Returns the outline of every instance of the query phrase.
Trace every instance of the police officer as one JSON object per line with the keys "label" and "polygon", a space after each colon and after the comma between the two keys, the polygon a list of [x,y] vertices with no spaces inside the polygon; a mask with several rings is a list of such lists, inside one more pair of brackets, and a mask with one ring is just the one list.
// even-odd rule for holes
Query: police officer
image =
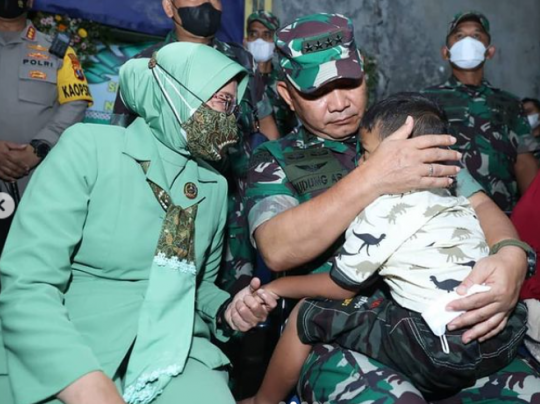
{"label": "police officer", "polygon": [[490,24],[485,15],[475,11],[457,13],[450,24],[446,39],[446,45],[441,49],[442,57],[450,63],[452,75],[445,83],[426,89],[426,92],[433,95],[446,112],[452,129],[458,140],[455,148],[464,154],[464,163],[472,175],[503,211],[511,211],[519,198],[525,191],[534,178],[538,168],[532,153],[537,148],[528,122],[519,99],[510,93],[493,87],[484,77],[485,61],[493,58],[496,50],[491,43]]}
{"label": "police officer", "polygon": [[280,26],[280,21],[275,15],[268,11],[262,10],[251,13],[247,20],[246,27],[247,35],[245,41],[245,46],[249,52],[253,55],[254,60],[257,64],[257,70],[262,79],[264,87],[263,90],[267,96],[273,108],[274,116],[280,135],[284,136],[291,132],[298,124],[296,116],[286,103],[279,95],[277,91],[277,82],[282,79],[281,69],[275,51],[274,36],[275,32]]}
{"label": "police officer", "polygon": [[[38,31],[27,18],[27,11],[32,7],[32,0],[0,0],[0,186],[3,192],[10,191],[15,199],[22,195],[34,168],[44,159],[66,128],[83,119],[86,108],[92,100],[87,82],[78,59],[73,49],[69,48],[62,54],[55,54],[50,51],[52,43],[51,38]],[[0,253],[8,228],[9,218],[0,220]]]}

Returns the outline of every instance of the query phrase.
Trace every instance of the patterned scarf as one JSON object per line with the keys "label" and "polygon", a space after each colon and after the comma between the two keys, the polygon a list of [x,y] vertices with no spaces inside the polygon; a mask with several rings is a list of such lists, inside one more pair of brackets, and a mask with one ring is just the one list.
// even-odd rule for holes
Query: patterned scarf
{"label": "patterned scarf", "polygon": [[[152,181],[148,180],[150,186],[160,204],[166,213],[151,269],[148,288],[140,313],[137,337],[129,361],[125,382],[124,400],[129,404],[148,404],[160,394],[171,379],[183,371],[191,343],[194,321],[196,278],[195,251],[194,247],[195,233],[195,222],[198,205],[191,206],[187,209],[174,205],[168,193]],[[144,172],[148,171],[150,162],[140,162]]]}

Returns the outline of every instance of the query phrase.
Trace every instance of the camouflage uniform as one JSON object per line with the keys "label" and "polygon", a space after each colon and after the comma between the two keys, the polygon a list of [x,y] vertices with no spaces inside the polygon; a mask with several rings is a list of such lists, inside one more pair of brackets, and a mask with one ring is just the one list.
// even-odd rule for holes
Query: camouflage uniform
{"label": "camouflage uniform", "polygon": [[[264,91],[273,109],[274,116],[280,135],[284,136],[291,132],[298,125],[298,121],[294,112],[289,107],[285,101],[280,97],[277,91],[277,82],[285,79],[281,69],[277,55],[271,61],[272,67],[270,73],[260,73],[264,86]],[[258,21],[271,31],[276,31],[280,26],[280,22],[278,18],[271,13],[266,11],[257,11],[249,15],[247,22],[248,31],[252,22]]]}
{"label": "camouflage uniform", "polygon": [[[264,95],[257,101],[251,99],[255,93],[251,91],[251,87],[257,85],[254,73],[251,78],[244,96],[239,102],[240,113],[238,123],[242,134],[238,143],[228,149],[228,157],[218,169],[227,177],[229,185],[227,228],[224,259],[219,284],[229,291],[238,277],[242,275],[252,276],[255,259],[255,252],[249,241],[247,224],[243,201],[248,163],[251,153],[249,138],[258,128],[258,120],[272,113],[268,99]],[[243,66],[250,72],[254,71],[252,56],[238,44],[226,43],[214,38],[211,44],[214,48]],[[111,123],[123,126],[129,125],[134,117],[123,104],[118,94],[115,104],[113,117]],[[146,49],[135,57],[139,58],[149,58],[162,47],[176,40],[175,31],[170,31],[165,40]]]}
{"label": "camouflage uniform", "polygon": [[[251,236],[258,226],[279,214],[321,194],[355,168],[360,149],[356,139],[350,139],[342,142],[322,139],[310,134],[303,126],[280,140],[263,144],[255,152],[251,160],[248,177],[247,208]],[[298,387],[302,399],[310,403],[345,403],[350,404],[371,402],[384,403],[425,403],[419,392],[399,373],[363,355],[331,345],[315,345],[312,353],[304,365]],[[352,36],[352,23],[345,16],[318,14],[299,19],[279,32],[276,41],[282,56],[280,63],[292,84],[304,93],[312,91],[336,78],[356,76],[354,62],[361,66],[360,58],[350,64],[356,53],[348,52],[349,47],[356,49]],[[507,397],[510,403],[529,403],[534,393],[539,400],[540,379],[532,368],[520,360],[515,360],[507,367],[496,374],[478,381],[477,385],[461,392],[458,397],[468,402],[477,402],[491,398],[496,402],[503,402]],[[318,258],[301,269],[306,272],[327,271],[332,267],[328,259],[340,246],[341,239]],[[463,169],[458,176],[458,194],[468,197],[482,188]],[[312,65],[306,76],[294,68],[303,63]],[[369,303],[379,298],[379,291],[367,298]],[[312,37],[304,38],[294,29],[298,28],[306,36],[313,32]]]}
{"label": "camouflage uniform", "polygon": [[449,80],[442,84],[424,90],[425,94],[432,94],[447,114],[452,132],[457,138],[455,149],[463,153],[463,161],[472,175],[482,186],[486,192],[503,211],[511,211],[519,198],[519,193],[514,170],[518,153],[528,153],[536,150],[537,146],[519,99],[511,94],[492,87],[485,79],[479,87],[466,86],[452,76]]}
{"label": "camouflage uniform", "polygon": [[[447,81],[439,85],[423,90],[427,93],[433,95],[447,114],[452,132],[458,139],[455,148],[463,153],[463,161],[472,175],[503,211],[511,211],[520,197],[514,169],[518,154],[533,152],[538,148],[538,144],[532,135],[530,126],[524,113],[521,101],[515,96],[492,86],[484,79],[480,86],[469,86],[462,84],[453,76]],[[450,23],[447,36],[451,34],[462,21],[473,19],[479,22],[488,36],[490,35],[490,25],[488,19],[481,13],[474,11],[458,12]]]}

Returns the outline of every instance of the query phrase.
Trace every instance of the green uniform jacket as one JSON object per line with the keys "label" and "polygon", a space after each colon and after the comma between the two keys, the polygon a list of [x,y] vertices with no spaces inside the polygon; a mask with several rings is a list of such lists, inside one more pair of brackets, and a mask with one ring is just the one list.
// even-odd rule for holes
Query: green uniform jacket
{"label": "green uniform jacket", "polygon": [[[112,378],[136,337],[139,313],[148,284],[148,277],[165,213],[145,179],[151,179],[170,194],[175,204],[185,208],[198,203],[195,246],[197,271],[195,316],[191,338],[180,343],[191,344],[189,356],[213,368],[227,364],[228,360],[209,340],[212,333],[221,338],[215,327],[215,314],[229,295],[214,285],[221,258],[226,208],[227,184],[211,167],[185,158],[180,173],[169,190],[164,167],[158,155],[158,141],[142,118],[127,128],[84,124],[76,125],[66,131],[55,148],[39,168],[29,186],[18,211],[0,263],[2,290],[0,294],[0,315],[5,352],[0,346],[0,375],[8,374],[16,401],[21,404],[33,403],[50,398],[75,380],[94,370],[102,370]],[[198,191],[195,199],[189,199],[183,191],[187,182],[194,183]],[[146,177],[139,163],[145,160],[152,161]],[[0,390],[0,403],[7,393]]]}

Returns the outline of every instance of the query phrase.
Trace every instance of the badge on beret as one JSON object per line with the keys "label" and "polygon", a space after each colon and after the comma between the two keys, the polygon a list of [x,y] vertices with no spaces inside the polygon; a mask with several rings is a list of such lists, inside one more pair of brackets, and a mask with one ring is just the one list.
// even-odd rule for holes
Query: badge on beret
{"label": "badge on beret", "polygon": [[185,184],[184,188],[184,192],[187,198],[192,199],[196,198],[198,194],[198,190],[196,185],[194,183],[190,182],[189,182]]}

